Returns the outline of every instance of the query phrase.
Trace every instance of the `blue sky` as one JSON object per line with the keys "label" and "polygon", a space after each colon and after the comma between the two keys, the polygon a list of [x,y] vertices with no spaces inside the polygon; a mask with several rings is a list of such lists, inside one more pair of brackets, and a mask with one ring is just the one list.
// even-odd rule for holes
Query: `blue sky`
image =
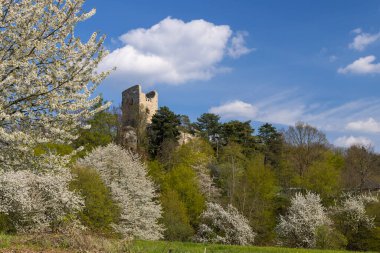
{"label": "blue sky", "polygon": [[88,0],[85,9],[96,8],[97,14],[78,26],[77,33],[85,40],[94,30],[108,36],[105,44],[111,53],[100,66],[101,70],[116,66],[117,68],[98,90],[108,99],[119,105],[121,98],[121,91],[137,83],[142,84],[145,92],[155,88],[159,93],[159,104],[168,106],[177,113],[188,114],[193,121],[203,112],[212,112],[220,114],[224,120],[253,120],[255,127],[261,122],[269,122],[281,126],[291,125],[298,121],[310,123],[326,132],[330,142],[339,146],[346,146],[354,143],[371,144],[380,149],[380,1],[330,1],[267,1],[218,0],[200,1],[170,1]]}

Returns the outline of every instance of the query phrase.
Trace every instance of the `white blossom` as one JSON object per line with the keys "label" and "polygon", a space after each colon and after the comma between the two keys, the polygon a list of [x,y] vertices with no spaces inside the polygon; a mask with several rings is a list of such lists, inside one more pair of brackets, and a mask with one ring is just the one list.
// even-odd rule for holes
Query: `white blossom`
{"label": "white blossom", "polygon": [[329,226],[331,222],[321,202],[320,195],[308,192],[304,195],[297,193],[291,200],[291,205],[289,208],[288,213],[284,216],[280,216],[280,221],[277,227],[277,231],[283,243],[288,246],[314,248],[316,245],[316,233],[318,228],[322,226]]}
{"label": "white blossom", "polygon": [[60,173],[35,173],[28,171],[16,171],[0,172],[0,212],[6,214],[18,232],[36,232],[51,231],[53,223],[57,224],[69,215],[81,210],[83,206],[83,200],[76,194],[68,190],[68,185],[71,179],[70,171],[62,169]]}
{"label": "white blossom", "polygon": [[34,155],[34,150],[37,145],[50,142],[59,143],[67,143],[76,138],[77,129],[84,126],[86,120],[99,110],[103,110],[108,105],[95,109],[91,109],[99,101],[99,97],[90,98],[94,91],[108,73],[95,73],[97,65],[106,53],[102,45],[104,37],[99,38],[95,32],[86,43],[82,43],[80,39],[74,35],[74,28],[78,22],[85,20],[94,14],[94,10],[87,13],[82,12],[83,0],[69,0],[65,1],[51,0],[24,0],[16,1],[0,1],[0,166],[1,170],[12,170],[33,169],[37,171],[44,169],[46,158]]}
{"label": "white blossom", "polygon": [[96,148],[87,156],[79,161],[79,165],[95,168],[99,173],[102,179],[110,189],[113,197],[119,204],[122,210],[120,223],[115,227],[124,235],[142,239],[153,240],[161,239],[163,230],[162,226],[158,224],[158,220],[161,216],[161,206],[157,201],[156,190],[154,184],[147,175],[146,169],[137,156],[115,144],[110,144],[105,147],[100,147]]}
{"label": "white blossom", "polygon": [[362,194],[358,195],[346,194],[340,204],[336,206],[333,210],[335,214],[339,216],[340,220],[346,228],[353,232],[358,232],[359,227],[362,226],[371,229],[375,226],[374,223],[374,217],[370,217],[366,212],[365,208],[367,204],[372,203],[376,203],[379,201],[377,197],[373,195],[369,194]]}
{"label": "white blossom", "polygon": [[246,245],[253,244],[254,240],[256,234],[252,230],[247,219],[239,213],[237,209],[231,205],[228,206],[226,210],[218,204],[209,202],[207,204],[207,208],[201,215],[201,223],[197,234],[195,238],[196,241],[204,243],[214,243],[231,244]]}

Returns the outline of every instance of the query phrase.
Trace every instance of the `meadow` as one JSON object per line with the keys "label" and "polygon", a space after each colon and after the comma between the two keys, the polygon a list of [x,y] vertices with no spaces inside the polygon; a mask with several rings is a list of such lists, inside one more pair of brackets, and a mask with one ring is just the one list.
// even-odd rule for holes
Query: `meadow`
{"label": "meadow", "polygon": [[300,253],[315,252],[332,253],[355,252],[355,251],[311,249],[288,248],[278,247],[239,246],[235,245],[208,244],[185,242],[155,241],[144,241],[140,240],[130,241],[126,241],[115,239],[109,239],[98,236],[88,235],[84,233],[69,236],[67,235],[49,234],[36,236],[26,235],[0,235],[0,252],[9,253],[7,252],[33,253],[38,252],[61,253],[71,253],[75,252],[80,253],[84,252],[99,253],[253,253],[257,252],[264,253]]}

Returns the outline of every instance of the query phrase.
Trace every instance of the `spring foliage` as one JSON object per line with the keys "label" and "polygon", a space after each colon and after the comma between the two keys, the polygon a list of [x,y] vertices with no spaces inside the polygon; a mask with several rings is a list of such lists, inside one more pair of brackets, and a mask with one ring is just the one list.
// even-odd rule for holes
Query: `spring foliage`
{"label": "spring foliage", "polygon": [[209,202],[207,204],[207,209],[202,213],[201,218],[201,223],[197,234],[195,238],[196,241],[204,243],[214,243],[231,244],[246,245],[253,244],[254,240],[256,234],[252,230],[247,219],[239,213],[237,209],[230,205],[225,209],[218,204]]}
{"label": "spring foliage", "polygon": [[[34,156],[34,148],[43,142],[68,143],[76,138],[76,132],[78,128],[86,127],[84,122],[95,113],[104,109],[108,105],[95,109],[91,109],[99,101],[100,97],[89,98],[98,85],[105,77],[107,73],[96,74],[97,65],[106,53],[102,45],[104,37],[97,39],[97,33],[92,34],[87,43],[83,43],[74,34],[74,28],[78,22],[83,21],[95,14],[94,10],[87,13],[82,11],[83,0],[58,1],[54,0],[24,0],[22,1],[0,1],[0,127],[0,165],[2,170],[17,169],[44,169],[48,159],[43,156]],[[50,169],[50,161],[47,167]]]}
{"label": "spring foliage", "polygon": [[304,195],[297,193],[295,195],[291,200],[291,205],[289,208],[288,213],[284,216],[280,216],[280,221],[277,227],[278,233],[284,244],[288,246],[312,248],[316,247],[318,227],[329,226],[331,222],[327,214],[325,209],[321,203],[321,200],[318,194],[308,192]]}
{"label": "spring foliage", "polygon": [[362,194],[358,195],[346,194],[341,201],[340,205],[337,205],[333,210],[336,217],[338,217],[337,221],[338,225],[345,235],[349,237],[349,233],[355,235],[361,229],[370,229],[374,228],[374,221],[375,217],[371,217],[367,214],[366,210],[366,206],[371,203],[377,203],[379,199],[375,196],[370,194]]}
{"label": "spring foliage", "polygon": [[115,201],[120,204],[121,212],[120,220],[116,227],[117,230],[126,236],[131,236],[137,238],[149,240],[156,240],[162,238],[163,227],[158,224],[158,220],[161,216],[161,206],[156,200],[156,190],[152,181],[148,178],[146,169],[137,156],[112,143],[104,147],[97,147],[83,159],[79,160],[80,165],[96,169],[104,182],[111,190],[112,195]]}
{"label": "spring foliage", "polygon": [[40,174],[27,171],[8,171],[0,174],[0,212],[6,216],[12,226],[19,232],[38,232],[51,231],[58,223],[62,222],[72,213],[80,210],[83,206],[83,201],[74,193],[67,190],[69,182],[71,178],[70,174],[66,172],[58,173],[48,173]]}

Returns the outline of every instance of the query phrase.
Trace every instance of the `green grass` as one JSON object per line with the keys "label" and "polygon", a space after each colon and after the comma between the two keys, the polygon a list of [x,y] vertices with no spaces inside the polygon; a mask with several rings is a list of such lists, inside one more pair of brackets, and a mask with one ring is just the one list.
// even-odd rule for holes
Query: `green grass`
{"label": "green grass", "polygon": [[131,246],[131,252],[136,253],[169,253],[167,252],[176,253],[240,253],[253,253],[257,252],[264,253],[305,253],[310,252],[314,253],[321,252],[326,253],[353,252],[351,251],[345,251],[323,250],[296,249],[276,247],[266,247],[244,246],[219,245],[213,244],[206,244],[190,243],[176,242],[154,241],[135,241]]}
{"label": "green grass", "polygon": [[320,252],[327,253],[351,252],[349,251],[318,250],[300,249],[295,249],[276,247],[237,246],[183,242],[151,241],[136,241],[130,242],[117,239],[109,239],[102,237],[93,235],[93,236],[79,234],[75,236],[67,236],[56,234],[49,234],[37,236],[26,235],[20,236],[13,236],[0,234],[0,252],[13,252],[15,251],[2,251],[5,250],[16,250],[15,252],[28,252],[32,253],[43,252],[55,253],[90,252],[119,253],[231,253],[254,253],[258,252],[263,253],[316,253]]}

